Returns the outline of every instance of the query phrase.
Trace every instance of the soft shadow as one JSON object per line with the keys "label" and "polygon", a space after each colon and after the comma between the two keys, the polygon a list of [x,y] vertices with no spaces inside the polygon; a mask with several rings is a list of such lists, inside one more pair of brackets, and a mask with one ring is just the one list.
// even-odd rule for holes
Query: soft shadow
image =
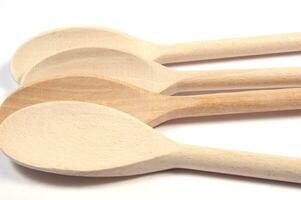
{"label": "soft shadow", "polygon": [[142,177],[142,175],[137,176],[121,177],[86,177],[68,176],[49,173],[44,172],[35,170],[18,165],[14,163],[13,166],[21,175],[26,177],[32,181],[42,183],[48,185],[52,185],[64,187],[87,187],[95,185],[104,185],[111,184],[128,181]]}
{"label": "soft shadow", "polygon": [[13,180],[15,179],[15,175],[12,165],[13,167],[13,163],[9,161],[11,160],[5,156],[1,151],[0,149],[0,178],[1,179]]}
{"label": "soft shadow", "polygon": [[211,123],[235,121],[244,121],[270,119],[292,118],[297,118],[301,117],[301,110],[292,110],[288,111],[276,111],[272,112],[252,113],[236,114],[226,115],[212,116],[200,117],[196,117],[177,119],[171,120],[161,125],[167,125],[167,126],[171,125],[182,124],[207,123]]}
{"label": "soft shadow", "polygon": [[252,60],[254,60],[262,58],[271,58],[276,57],[295,56],[301,56],[301,52],[288,52],[286,53],[279,53],[263,55],[245,56],[240,57],[228,58],[212,59],[208,60],[196,61],[185,62],[177,63],[164,64],[165,66],[172,67],[181,66],[186,64],[193,65],[205,64],[216,63],[220,63],[237,61]]}
{"label": "soft shadow", "polygon": [[10,71],[10,62],[8,61],[1,65],[0,66],[0,88],[3,88],[5,90],[5,94],[6,96],[8,95],[18,87],[18,85],[16,81],[13,78]]}
{"label": "soft shadow", "polygon": [[193,170],[177,169],[172,169],[173,170],[169,170],[167,173],[176,175],[180,175],[184,174],[186,175],[207,177],[215,179],[225,179],[231,181],[245,182],[257,184],[265,184],[280,187],[286,187],[290,188],[301,189],[301,184],[279,181],[264,179],[263,179],[248,177],[233,175],[222,174],[209,172],[205,172]]}

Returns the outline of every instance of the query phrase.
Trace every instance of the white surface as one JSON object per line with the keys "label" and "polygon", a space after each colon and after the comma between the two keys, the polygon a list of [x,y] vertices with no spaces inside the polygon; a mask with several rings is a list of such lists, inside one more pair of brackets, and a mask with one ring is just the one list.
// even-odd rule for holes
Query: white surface
{"label": "white surface", "polygon": [[[110,27],[150,41],[165,43],[180,42],[196,40],[279,33],[301,31],[300,21],[301,17],[301,1],[264,1],[260,0],[246,1],[233,0],[223,1],[212,0],[204,1],[187,0],[183,1],[148,1],[136,0],[118,1],[114,0],[106,1],[66,1],[0,0],[0,101],[17,86],[11,78],[9,72],[9,59],[17,47],[28,38],[39,32],[58,27],[77,25],[90,25]],[[0,199],[7,200],[24,199],[38,200],[51,199],[115,199],[119,198],[130,199],[157,199],[161,198],[176,199],[257,199],[300,199],[301,191],[301,185],[226,176],[180,170],[176,170],[137,177],[117,179],[86,179],[51,175],[37,172],[14,165],[0,152]],[[216,117],[170,122],[156,128],[167,136],[179,142],[192,144],[294,156],[301,156],[300,133],[301,112],[286,112],[275,114],[261,114],[241,115],[233,117]],[[259,58],[190,64],[186,69],[249,68],[254,67],[301,66],[301,52],[289,55]],[[174,68],[182,68],[178,65]]]}

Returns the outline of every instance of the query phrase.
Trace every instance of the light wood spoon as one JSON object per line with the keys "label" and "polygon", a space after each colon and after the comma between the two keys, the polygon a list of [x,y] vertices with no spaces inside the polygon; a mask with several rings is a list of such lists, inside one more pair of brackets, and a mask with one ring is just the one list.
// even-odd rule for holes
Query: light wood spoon
{"label": "light wood spoon", "polygon": [[84,101],[104,105],[115,108],[130,114],[151,126],[156,126],[166,121],[177,118],[200,116],[221,115],[225,114],[244,113],[272,111],[301,109],[301,88],[253,91],[232,93],[224,93],[193,96],[169,96],[150,92],[146,90],[121,82],[100,77],[86,76],[73,76],[52,79],[27,85],[20,88],[7,98],[2,104],[0,111],[0,122],[12,113],[24,107],[43,102],[63,100]]}
{"label": "light wood spoon", "polygon": [[179,92],[194,91],[231,90],[274,88],[294,87],[301,86],[301,68],[285,68],[263,69],[235,70],[221,70],[194,72],[179,72],[168,68],[160,64],[129,53],[117,50],[104,48],[92,47],[80,48],[63,51],[44,59],[27,71],[23,77],[21,83],[26,84],[35,81],[49,79],[59,76],[66,75],[99,75],[116,79],[123,81],[152,92],[166,94],[174,94]]}
{"label": "light wood spoon", "polygon": [[107,48],[115,48],[136,54],[149,60],[156,61],[160,63],[170,63],[203,60],[234,57],[258,55],[301,51],[301,33],[293,33],[278,35],[231,39],[206,41],[167,45],[161,45],[147,42],[117,31],[103,28],[74,27],[72,28],[65,28],[47,31],[34,37],[22,45],[16,52],[11,61],[11,71],[15,80],[19,82],[26,71],[43,59],[60,51],[80,47],[84,47],[95,46]]}
{"label": "light wood spoon", "polygon": [[2,151],[18,164],[34,169],[52,173],[77,176],[102,177],[127,176],[136,175],[176,168],[181,168],[252,177],[291,182],[301,183],[301,159],[288,157],[259,154],[245,152],[193,146],[185,144],[179,144],[165,137],[135,118],[127,114],[105,106],[82,102],[63,102],[49,102],[35,105],[19,110],[6,119],[0,126],[0,142]]}

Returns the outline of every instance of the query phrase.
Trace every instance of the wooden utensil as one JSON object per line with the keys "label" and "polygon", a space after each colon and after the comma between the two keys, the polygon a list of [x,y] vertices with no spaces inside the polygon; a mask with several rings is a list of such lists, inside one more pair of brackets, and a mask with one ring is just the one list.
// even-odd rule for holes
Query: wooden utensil
{"label": "wooden utensil", "polygon": [[301,88],[241,92],[233,93],[224,93],[194,96],[168,96],[151,92],[125,83],[99,77],[87,76],[73,76],[52,79],[24,86],[17,90],[4,101],[0,109],[0,122],[12,113],[24,107],[43,102],[65,100],[84,101],[113,107],[130,114],[153,127],[168,120],[178,118],[198,116],[223,115],[223,114],[246,113],[272,111],[301,109]]}
{"label": "wooden utensil", "polygon": [[67,50],[44,59],[28,71],[23,77],[21,83],[26,84],[35,81],[49,79],[59,76],[68,75],[99,75],[116,79],[129,83],[136,86],[156,93],[171,94],[188,91],[201,91],[224,90],[275,88],[294,87],[301,86],[301,68],[285,68],[263,69],[235,70],[222,70],[195,72],[179,72],[168,68],[155,62],[147,60],[135,55],[121,51],[110,49],[93,47],[82,48]]}
{"label": "wooden utensil", "polygon": [[95,104],[80,102],[48,102],[27,107],[16,112],[6,119],[0,126],[0,138],[2,151],[16,162],[24,166],[43,171],[65,175],[99,177],[126,176],[142,174],[175,168],[181,168],[260,178],[301,183],[301,159],[243,152],[193,146],[184,144],[179,144],[165,137],[135,118],[127,114],[111,108]]}
{"label": "wooden utensil", "polygon": [[67,28],[52,30],[41,34],[29,40],[18,49],[12,59],[11,64],[11,71],[15,80],[19,82],[26,71],[43,59],[60,51],[80,47],[96,46],[106,48],[115,48],[136,54],[147,59],[162,63],[170,63],[212,59],[236,57],[268,54],[301,51],[301,33],[293,33],[278,35],[231,39],[206,41],[167,45],[161,45],[141,40],[123,33],[118,32],[114,30],[101,28],[93,28],[75,27],[73,28]]}

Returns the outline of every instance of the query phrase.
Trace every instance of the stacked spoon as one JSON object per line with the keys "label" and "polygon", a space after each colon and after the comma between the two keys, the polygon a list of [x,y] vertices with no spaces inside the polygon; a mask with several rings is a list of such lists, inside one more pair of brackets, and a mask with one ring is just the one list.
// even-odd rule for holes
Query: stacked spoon
{"label": "stacked spoon", "polygon": [[[95,28],[67,28],[47,32],[33,38],[18,49],[12,60],[11,70],[14,77],[22,86],[4,101],[0,109],[0,147],[4,153],[16,162],[24,166],[53,173],[80,176],[126,176],[146,173],[174,168],[183,168],[301,183],[301,159],[198,147],[177,144],[154,131],[150,126],[156,126],[170,119],[188,117],[301,109],[301,68],[283,68],[189,72],[177,72],[158,63],[167,63],[292,52],[301,50],[301,34],[297,33],[281,35],[199,42],[171,45],[155,45],[112,30]],[[246,90],[246,89],[255,91],[246,91],[188,96],[168,96],[179,92],[194,91]]]}

